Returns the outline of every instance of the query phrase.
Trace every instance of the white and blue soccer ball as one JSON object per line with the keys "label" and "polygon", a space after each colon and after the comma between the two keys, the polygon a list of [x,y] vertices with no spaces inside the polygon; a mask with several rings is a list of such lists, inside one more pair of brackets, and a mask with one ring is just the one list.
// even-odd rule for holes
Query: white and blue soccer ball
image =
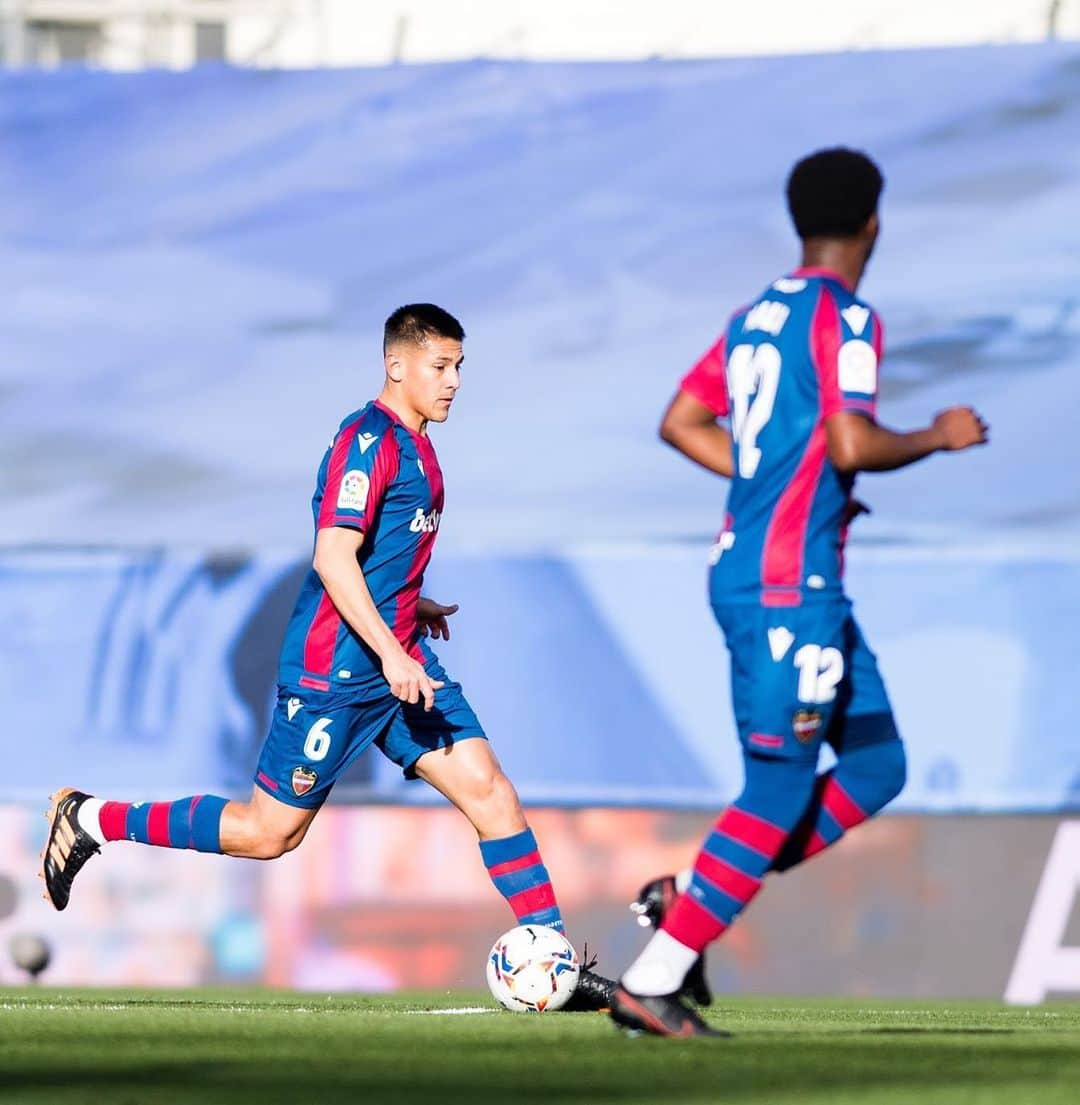
{"label": "white and blue soccer ball", "polygon": [[491,993],[501,1005],[512,1012],[543,1012],[559,1010],[567,1003],[577,986],[580,973],[580,964],[576,951],[563,935],[551,928],[537,925],[522,925],[509,930],[496,941],[488,957],[486,976]]}

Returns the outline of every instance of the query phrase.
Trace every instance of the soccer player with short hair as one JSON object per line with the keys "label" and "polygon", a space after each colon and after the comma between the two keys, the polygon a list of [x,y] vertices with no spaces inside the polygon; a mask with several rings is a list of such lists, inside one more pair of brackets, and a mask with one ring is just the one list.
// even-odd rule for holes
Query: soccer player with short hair
{"label": "soccer player with short hair", "polygon": [[[106,842],[121,840],[269,860],[298,847],[341,773],[372,743],[401,767],[406,777],[423,779],[459,808],[477,831],[482,858],[497,889],[506,897],[519,923],[564,928],[549,876],[511,780],[503,772],[460,685],[448,677],[425,638],[449,639],[448,619],[458,609],[421,595],[422,585],[443,511],[443,477],[427,428],[447,420],[461,381],[464,331],[457,319],[436,305],[420,303],[399,308],[386,321],[384,335],[385,382],[380,397],[345,418],[322,459],[312,503],[315,526],[314,558],[287,628],[280,660],[278,701],[257,766],[252,794],[246,803],[205,794],[157,804],[103,801],[71,788],[53,795],[43,869],[49,898],[58,910],[66,908],[74,875]],[[571,1008],[599,1008],[607,1004],[613,984],[585,967]]]}
{"label": "soccer player with short hair", "polygon": [[[961,450],[987,442],[987,425],[969,406],[946,409],[926,429],[896,433],[877,422],[876,399],[883,344],[881,320],[855,293],[878,236],[882,174],[868,156],[845,148],[821,150],[796,164],[787,182],[788,207],[802,245],[802,263],[733,315],[724,333],[682,381],[663,418],[660,435],[689,459],[732,481],[725,523],[710,557],[710,600],[731,656],[732,697],[745,768],[744,790],[716,821],[691,870],[644,886],[635,907],[658,931],[620,980],[611,1013],[619,1024],[667,1036],[716,1035],[683,997],[710,1000],[701,969],[704,949],[724,932],[758,892],[767,873],[786,870],[816,854],[883,808],[904,786],[906,757],[876,661],[854,619],[841,581],[846,525],[862,508],[852,496],[856,472],[896,470],[937,452]],[[816,774],[823,740],[837,753],[835,769]]]}

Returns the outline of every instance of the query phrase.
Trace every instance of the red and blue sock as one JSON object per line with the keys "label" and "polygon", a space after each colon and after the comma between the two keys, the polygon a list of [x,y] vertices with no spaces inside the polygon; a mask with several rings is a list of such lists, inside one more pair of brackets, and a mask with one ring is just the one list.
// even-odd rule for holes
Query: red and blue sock
{"label": "red and blue sock", "polygon": [[143,803],[104,802],[98,816],[102,835],[106,841],[125,840],[171,848],[193,849],[204,852],[221,853],[220,838],[221,814],[229,799],[211,795],[198,795],[171,802]]}
{"label": "red and blue sock", "polygon": [[818,777],[811,804],[772,865],[774,871],[785,871],[810,858],[839,840],[846,832],[870,818],[900,793],[906,780],[906,758],[902,742],[896,738],[842,750],[835,769]]}
{"label": "red and blue sock", "polygon": [[779,760],[751,755],[746,756],[746,780],[742,794],[717,820],[694,864],[689,888],[675,900],[660,928],[688,948],[699,951],[725,931],[757,893],[764,878],[812,798],[815,774],[814,762]]}
{"label": "red and blue sock", "polygon": [[481,841],[479,845],[483,861],[496,888],[506,899],[520,924],[533,924],[547,926],[563,933],[564,925],[548,872],[541,858],[535,837],[530,828],[508,837]]}

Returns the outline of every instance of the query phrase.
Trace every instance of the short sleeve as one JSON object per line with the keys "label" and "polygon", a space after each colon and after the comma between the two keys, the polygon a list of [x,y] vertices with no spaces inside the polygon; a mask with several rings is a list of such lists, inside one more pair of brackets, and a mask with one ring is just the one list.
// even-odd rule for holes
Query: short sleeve
{"label": "short sleeve", "polygon": [[729,409],[725,369],[726,353],[726,333],[705,353],[683,378],[679,389],[695,398],[719,417],[728,417]]}
{"label": "short sleeve", "polygon": [[853,411],[875,418],[878,386],[878,371],[883,349],[882,325],[875,311],[855,301],[841,309],[833,293],[824,286],[812,319],[810,337],[811,352],[819,383],[823,419],[842,411]]}
{"label": "short sleeve", "polygon": [[399,451],[393,429],[389,425],[377,433],[372,429],[366,429],[364,419],[359,419],[342,428],[335,438],[331,448],[318,518],[318,528],[341,526],[367,531],[371,526],[388,488],[398,472]]}

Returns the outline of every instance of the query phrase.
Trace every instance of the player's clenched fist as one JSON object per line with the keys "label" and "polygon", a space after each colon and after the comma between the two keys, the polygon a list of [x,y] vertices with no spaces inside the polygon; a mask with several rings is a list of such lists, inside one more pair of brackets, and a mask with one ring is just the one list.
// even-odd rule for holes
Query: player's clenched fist
{"label": "player's clenched fist", "polygon": [[421,665],[403,651],[399,654],[383,661],[383,674],[390,686],[392,694],[402,702],[416,704],[422,696],[424,702],[424,708],[427,712],[433,708],[435,691],[445,686],[443,681],[432,680]]}
{"label": "player's clenched fist", "polygon": [[950,408],[937,414],[932,425],[941,441],[940,448],[946,451],[962,450],[973,446],[987,443],[989,426],[973,408],[965,406]]}

